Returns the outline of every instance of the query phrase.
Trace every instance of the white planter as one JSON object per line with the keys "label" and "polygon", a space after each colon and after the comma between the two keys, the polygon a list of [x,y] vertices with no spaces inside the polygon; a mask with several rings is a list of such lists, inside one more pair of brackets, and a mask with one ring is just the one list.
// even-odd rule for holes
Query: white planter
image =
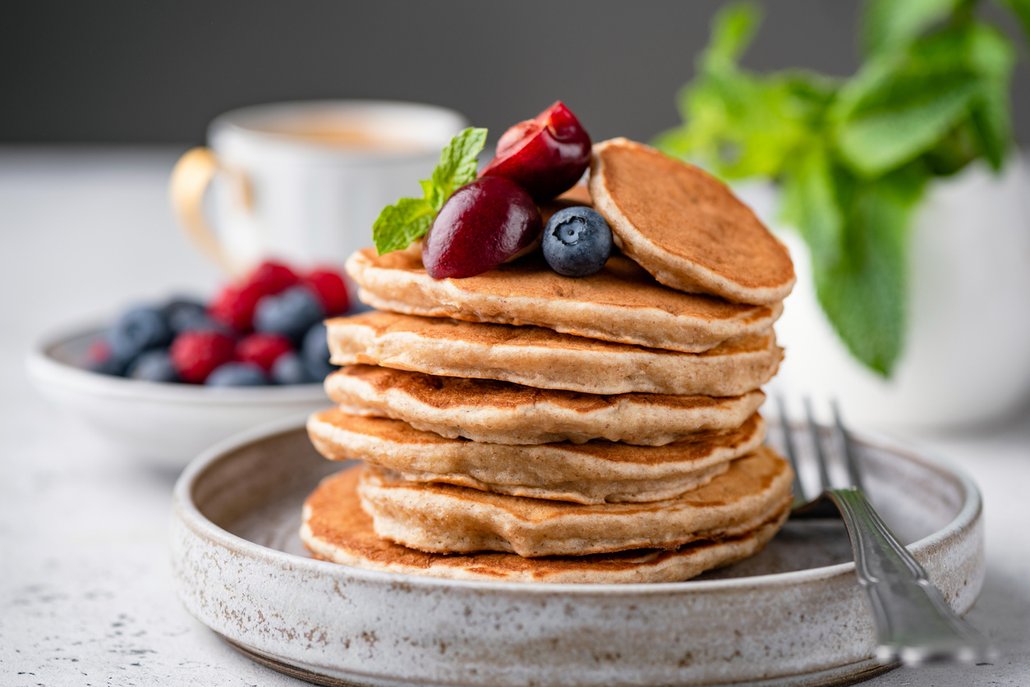
{"label": "white planter", "polygon": [[[837,397],[850,422],[885,427],[945,427],[981,425],[1025,410],[1030,388],[1030,181],[1025,159],[1013,159],[999,178],[982,166],[972,166],[954,178],[938,181],[931,188],[916,218],[911,237],[909,297],[909,326],[905,348],[892,379],[884,380],[851,360],[815,300],[808,250],[793,232],[780,232],[794,258],[798,281],[776,330],[788,354],[775,387],[788,395],[808,394],[818,398]],[[768,186],[740,188],[741,195],[774,226],[775,194]]]}

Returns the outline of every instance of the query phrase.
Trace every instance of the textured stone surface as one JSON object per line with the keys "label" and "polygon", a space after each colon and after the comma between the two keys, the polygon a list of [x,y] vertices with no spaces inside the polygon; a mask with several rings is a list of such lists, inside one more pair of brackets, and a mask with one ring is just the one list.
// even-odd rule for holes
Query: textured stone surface
{"label": "textured stone surface", "polygon": [[[112,313],[124,301],[186,287],[203,292],[213,289],[217,277],[175,231],[166,205],[165,184],[175,153],[154,150],[62,152],[1,149],[0,160],[0,292],[4,303],[0,340],[0,685],[259,685],[273,687],[304,684],[251,663],[190,617],[174,594],[169,560],[168,527],[173,475],[150,468],[136,458],[116,455],[77,425],[68,424],[31,391],[21,361],[32,338],[46,327]],[[993,685],[1020,686],[1030,683],[1030,584],[1025,573],[1030,550],[1025,528],[1030,519],[1030,415],[1029,411],[1009,425],[978,434],[915,437],[973,473],[985,495],[988,566],[984,590],[969,618],[997,639],[1005,654],[991,666],[896,671],[865,683],[876,687]],[[546,644],[548,638],[527,638],[524,649],[530,656],[535,642]],[[370,635],[354,646],[366,652],[376,640]],[[614,652],[597,660],[618,661]]]}

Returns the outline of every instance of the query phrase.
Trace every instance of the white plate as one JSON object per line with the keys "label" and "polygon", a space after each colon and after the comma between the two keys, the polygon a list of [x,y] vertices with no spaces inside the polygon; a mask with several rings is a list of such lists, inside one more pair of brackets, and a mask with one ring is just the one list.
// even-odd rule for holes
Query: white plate
{"label": "white plate", "polygon": [[28,355],[27,368],[30,377],[41,393],[72,415],[78,417],[127,454],[179,472],[198,453],[215,443],[249,428],[290,417],[301,418],[327,404],[326,397],[320,383],[279,387],[213,388],[195,385],[148,382],[94,373],[83,367],[89,346],[101,336],[102,328],[94,325],[43,337]]}
{"label": "white plate", "polygon": [[[176,485],[172,539],[173,563],[180,595],[191,614],[251,656],[280,670],[323,684],[394,685],[602,685],[625,684],[718,685],[745,682],[767,685],[819,685],[850,681],[886,668],[873,661],[874,633],[866,599],[857,584],[845,533],[840,523],[790,523],[760,556],[692,581],[666,584],[574,585],[466,582],[368,571],[307,558],[298,538],[302,500],[321,478],[341,467],[317,456],[300,427],[281,426],[247,434],[215,448],[191,463]],[[973,484],[959,472],[890,445],[858,436],[867,482],[881,513],[924,566],[954,608],[965,613],[979,594],[985,572],[980,495]]]}

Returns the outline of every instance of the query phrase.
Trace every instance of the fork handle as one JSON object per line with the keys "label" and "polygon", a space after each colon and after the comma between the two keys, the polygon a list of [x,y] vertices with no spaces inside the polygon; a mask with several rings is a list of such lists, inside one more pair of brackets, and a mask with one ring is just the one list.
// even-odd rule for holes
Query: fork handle
{"label": "fork handle", "polygon": [[872,607],[878,635],[877,657],[884,662],[899,662],[910,665],[931,661],[957,660],[969,662],[989,661],[996,653],[989,640],[953,611],[936,586],[931,583],[924,569],[897,540],[860,490],[852,488],[828,490],[827,494],[839,510],[845,523],[853,549],[858,580],[868,594]]}

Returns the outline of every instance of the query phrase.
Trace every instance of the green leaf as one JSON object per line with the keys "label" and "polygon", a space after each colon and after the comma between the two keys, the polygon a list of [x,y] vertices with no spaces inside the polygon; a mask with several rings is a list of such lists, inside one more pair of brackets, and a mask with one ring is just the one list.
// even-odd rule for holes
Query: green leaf
{"label": "green leaf", "polygon": [[456,135],[442,151],[440,159],[433,171],[430,179],[420,181],[423,198],[402,198],[398,202],[383,209],[373,225],[373,239],[379,255],[405,248],[428,232],[437,213],[454,191],[476,179],[478,156],[484,147],[488,130],[481,128],[467,128]]}
{"label": "green leaf", "polygon": [[1030,0],[1001,0],[1001,4],[1005,6],[1013,13],[1014,13],[1021,24],[1027,39],[1030,40]]}
{"label": "green leaf", "polygon": [[863,44],[868,55],[876,55],[904,47],[907,43],[930,27],[940,22],[953,13],[963,0],[867,0],[863,11],[862,22],[862,34]]}
{"label": "green leaf", "polygon": [[874,63],[844,88],[834,109],[835,142],[842,157],[858,175],[870,178],[884,174],[915,158],[931,147],[965,116],[977,92],[979,83],[977,76],[968,70],[956,69],[951,65],[934,65],[921,60],[913,60],[901,66],[883,62]]}
{"label": "green leaf", "polygon": [[822,265],[832,264],[839,259],[843,241],[844,217],[837,198],[834,166],[826,147],[822,142],[816,142],[794,157],[784,176],[780,213],[783,220],[797,229],[809,248],[814,263]]}
{"label": "green leaf", "polygon": [[402,198],[395,204],[384,208],[373,225],[373,238],[377,251],[380,255],[405,248],[428,232],[437,211],[425,198]]}
{"label": "green leaf", "polygon": [[994,28],[983,24],[971,26],[966,43],[967,60],[980,75],[979,87],[970,112],[972,130],[980,151],[994,170],[1000,170],[1013,141],[1010,113],[1011,109],[1009,88],[1016,57],[1014,49],[1007,39]]}
{"label": "green leaf", "polygon": [[728,5],[717,13],[711,22],[711,40],[701,56],[702,65],[709,68],[736,63],[749,45],[762,19],[760,10],[754,3],[742,2]]}
{"label": "green leaf", "polygon": [[889,377],[903,349],[906,320],[908,250],[908,235],[914,209],[922,197],[926,176],[925,169],[907,167],[875,182],[838,177],[837,193],[843,208],[844,223],[841,250],[836,260],[821,263],[818,253],[813,252],[813,268],[817,297],[836,331],[851,353],[869,368],[885,377]]}
{"label": "green leaf", "polygon": [[478,156],[485,146],[487,129],[470,127],[457,134],[442,151],[439,162],[433,172],[427,189],[427,181],[421,182],[424,196],[436,210],[440,209],[453,192],[476,178],[478,162]]}

